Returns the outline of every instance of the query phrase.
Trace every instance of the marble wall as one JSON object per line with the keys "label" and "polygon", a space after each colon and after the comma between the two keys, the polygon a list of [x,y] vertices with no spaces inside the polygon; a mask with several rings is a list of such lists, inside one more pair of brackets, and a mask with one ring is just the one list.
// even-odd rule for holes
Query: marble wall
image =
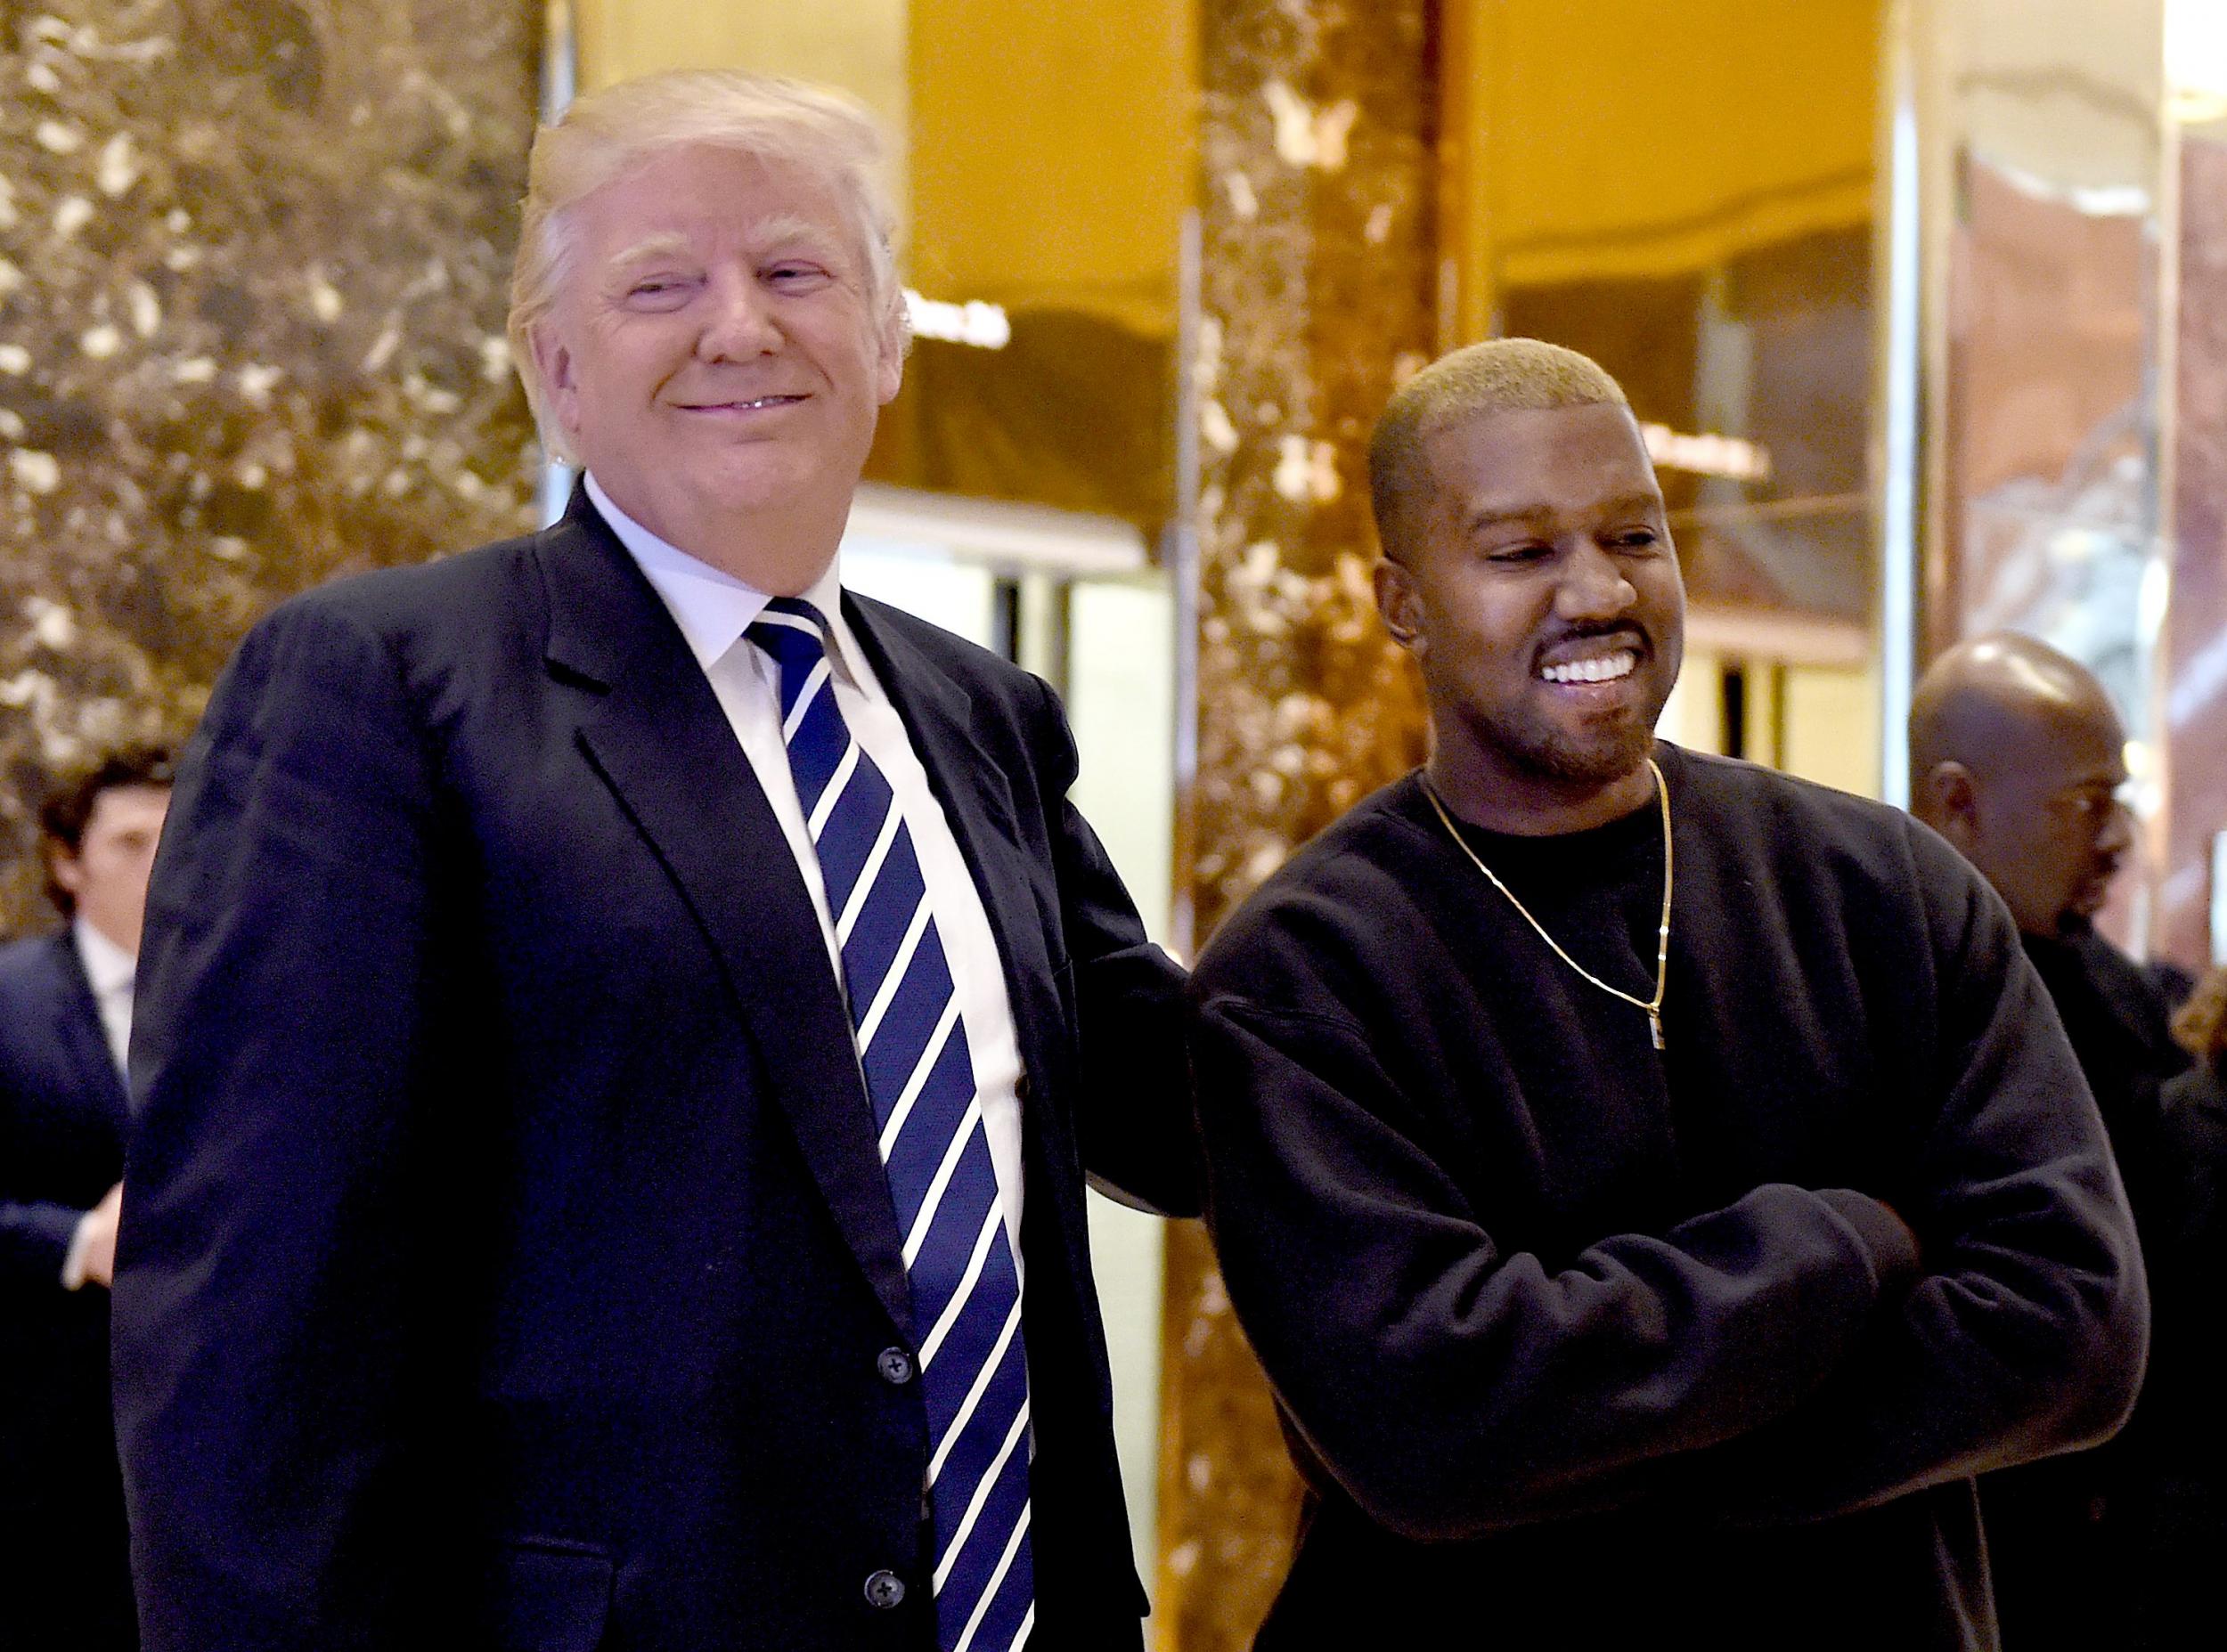
{"label": "marble wall", "polygon": [[2186,134],[2181,146],[2178,321],[2175,357],[2173,575],[2164,639],[2162,682],[2167,796],[2156,951],[2190,967],[2227,954],[2227,933],[2214,929],[2211,917],[2222,893],[2215,885],[2214,839],[2227,829],[2227,118],[2203,133]]}
{"label": "marble wall", "polygon": [[[1373,605],[1365,447],[1375,417],[1397,383],[1433,353],[1436,324],[1436,52],[1427,0],[1207,0],[1203,8],[1203,287],[1194,380],[1201,483],[1193,514],[1200,545],[1198,776],[1187,810],[1193,928],[1201,939],[1294,848],[1363,794],[1420,761],[1422,714],[1407,667],[1385,639]],[[1298,1498],[1262,1379],[1231,1314],[1202,1231],[1184,1224],[1169,1242],[1161,1569],[1154,1627],[1162,1648],[1223,1652],[1246,1647],[1285,1571]]]}
{"label": "marble wall", "polygon": [[184,732],[243,630],[279,598],[343,571],[420,559],[529,526],[536,460],[502,335],[513,224],[534,117],[542,7],[521,0],[12,0],[0,6],[0,930],[41,922],[31,819],[48,777],[116,738]]}

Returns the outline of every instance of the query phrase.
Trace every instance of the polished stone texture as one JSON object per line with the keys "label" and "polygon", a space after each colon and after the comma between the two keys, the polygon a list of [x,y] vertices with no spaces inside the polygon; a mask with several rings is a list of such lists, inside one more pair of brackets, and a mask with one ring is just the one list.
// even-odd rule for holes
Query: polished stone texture
{"label": "polished stone texture", "polygon": [[[1203,313],[1194,370],[1202,480],[1194,514],[1199,541],[1199,773],[1189,807],[1193,926],[1201,939],[1298,845],[1364,794],[1420,760],[1422,718],[1409,668],[1384,638],[1370,590],[1374,550],[1364,457],[1368,431],[1391,389],[1434,348],[1435,61],[1425,0],[1211,0],[1203,9]],[[1233,1317],[1200,1230],[1186,1225],[1169,1243],[1161,1569],[1154,1624],[1161,1646],[1187,1652],[1231,1652],[1248,1644],[1285,1569],[1298,1495],[1262,1380]]]}
{"label": "polished stone texture", "polygon": [[526,0],[57,0],[0,12],[0,926],[12,932],[42,919],[29,816],[50,775],[118,737],[185,731],[244,629],[281,598],[347,570],[419,560],[530,526],[535,456],[502,337],[513,226],[534,116],[541,8]]}
{"label": "polished stone texture", "polygon": [[2227,947],[2227,934],[2211,931],[2213,841],[2227,828],[2227,132],[2216,128],[2208,135],[2188,134],[2182,144],[2178,337],[2175,354],[2174,574],[2164,639],[2163,690],[2167,787],[2164,855],[2154,951],[2192,969]]}

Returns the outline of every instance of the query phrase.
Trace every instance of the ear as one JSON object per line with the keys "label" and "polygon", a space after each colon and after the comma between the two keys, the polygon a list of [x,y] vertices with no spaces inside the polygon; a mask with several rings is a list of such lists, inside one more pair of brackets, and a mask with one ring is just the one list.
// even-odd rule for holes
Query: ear
{"label": "ear", "polygon": [[905,338],[901,309],[893,309],[877,332],[877,353],[876,389],[877,405],[885,406],[893,400],[901,388],[905,354]]}
{"label": "ear", "polygon": [[546,319],[533,325],[528,333],[529,343],[551,412],[568,435],[577,430],[578,388],[572,354]]}
{"label": "ear", "polygon": [[1938,762],[1920,780],[1913,801],[1914,812],[1962,850],[1969,850],[1977,838],[1978,787],[1973,776],[1964,765],[1952,761]]}
{"label": "ear", "polygon": [[45,850],[53,882],[74,898],[83,893],[84,872],[79,858],[61,847],[59,842],[50,842]]}
{"label": "ear", "polygon": [[1401,647],[1420,659],[1428,647],[1422,623],[1422,604],[1412,571],[1404,565],[1387,557],[1378,560],[1373,574],[1375,594],[1379,611],[1391,637]]}

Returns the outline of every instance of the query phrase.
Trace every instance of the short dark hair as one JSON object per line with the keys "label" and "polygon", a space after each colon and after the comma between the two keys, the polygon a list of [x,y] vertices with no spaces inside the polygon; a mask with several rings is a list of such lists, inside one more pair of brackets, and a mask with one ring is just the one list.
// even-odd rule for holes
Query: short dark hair
{"label": "short dark hair", "polygon": [[65,779],[40,807],[39,817],[47,867],[46,893],[64,917],[74,916],[74,897],[53,878],[53,865],[56,853],[75,858],[101,795],[108,791],[134,787],[171,788],[175,779],[175,761],[171,748],[165,745],[145,744],[114,749]]}

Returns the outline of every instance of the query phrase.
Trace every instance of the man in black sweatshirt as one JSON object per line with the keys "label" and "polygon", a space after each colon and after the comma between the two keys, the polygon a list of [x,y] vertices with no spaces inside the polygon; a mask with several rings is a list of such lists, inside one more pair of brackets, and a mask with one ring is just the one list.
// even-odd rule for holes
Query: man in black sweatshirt
{"label": "man in black sweatshirt", "polygon": [[1416,1643],[1517,1650],[1689,1643],[1720,1648],[1988,1648],[1997,1644],[1971,1477],[2104,1436],[2123,1419],[2141,1367],[2147,1304],[2131,1223],[2096,1110],[2003,904],[1946,843],[1898,812],[1744,765],[1685,753],[1652,736],[1682,656],[1683,593],[1659,486],[1622,391],[1588,360],[1513,339],[1459,351],[1410,381],[1381,420],[1371,452],[1385,622],[1422,668],[1435,739],[1429,765],[1357,806],[1274,876],[1207,948],[1193,986],[1198,1106],[1211,1166],[1211,1215],[1230,1297],[1270,1377],[1309,1493],[1294,1567],[1257,1644],[1264,1650]]}
{"label": "man in black sweatshirt", "polygon": [[[2154,1274],[2173,1207],[2174,1168],[2163,1145],[2160,1088],[2186,1062],[2168,1033],[2169,1007],[2143,969],[2094,932],[2092,922],[2134,839],[2119,794],[2128,780],[2124,726],[2103,686],[2084,665],[2035,639],[2007,631],[1970,639],[1944,652],[1916,685],[1910,723],[1912,811],[1949,840],[2003,896],[2062,1022],[2105,1124]],[[2140,1605],[2150,1458],[2161,1446],[2147,1404],[2123,1435],[2102,1448],[1988,1477],[1980,1484],[1991,1568],[2004,1640],[2011,1652],[2076,1651],[2123,1643]]]}

